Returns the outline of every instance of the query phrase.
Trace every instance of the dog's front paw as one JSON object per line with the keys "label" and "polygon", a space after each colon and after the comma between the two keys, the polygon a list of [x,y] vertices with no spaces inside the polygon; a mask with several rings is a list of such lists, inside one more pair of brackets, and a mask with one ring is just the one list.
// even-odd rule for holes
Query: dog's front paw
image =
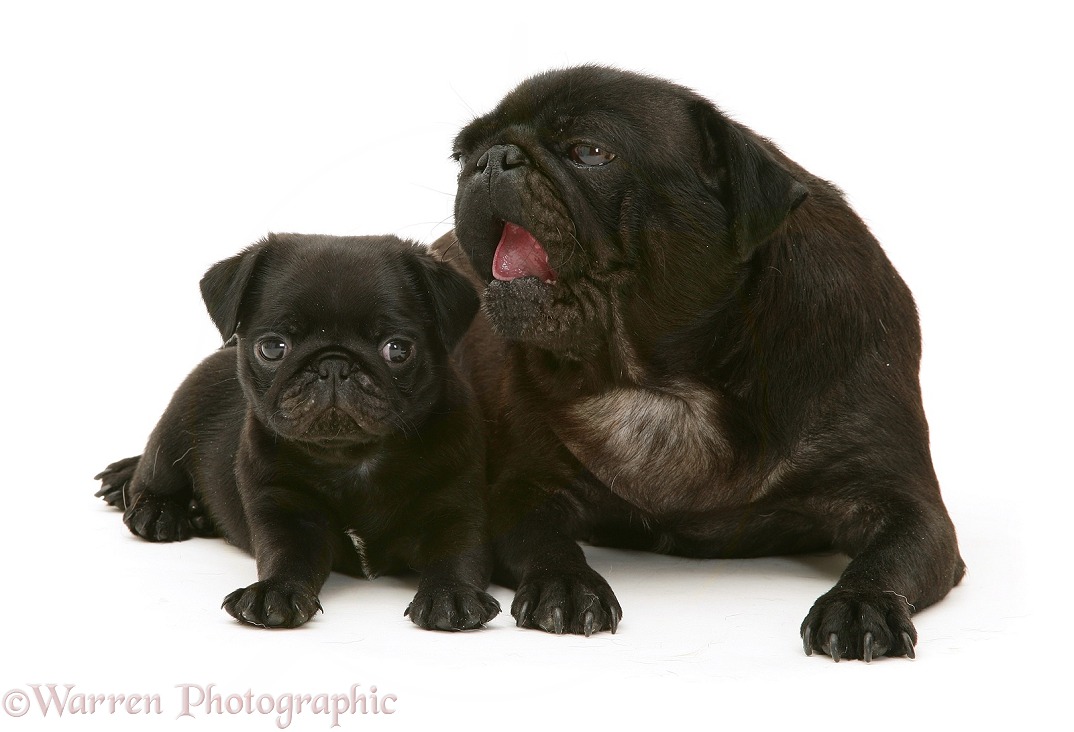
{"label": "dog's front paw", "polygon": [[125,487],[132,478],[141,456],[134,456],[117,461],[109,465],[94,477],[94,480],[101,480],[101,487],[94,495],[101,498],[110,505],[121,510],[125,510],[124,491]]}
{"label": "dog's front paw", "polygon": [[563,571],[541,571],[527,573],[517,589],[511,611],[519,627],[536,628],[558,634],[566,633],[590,635],[601,630],[608,630],[615,633],[623,612],[608,583],[587,565],[578,569]]}
{"label": "dog's front paw", "polygon": [[500,611],[500,606],[497,600],[487,593],[471,586],[462,586],[453,587],[421,588],[403,613],[421,628],[452,631],[477,629],[491,621]]}
{"label": "dog's front paw", "polygon": [[803,622],[801,629],[805,653],[810,656],[815,651],[829,655],[837,662],[841,659],[860,659],[869,662],[874,658],[884,656],[907,656],[914,659],[917,633],[910,619],[911,608],[907,600],[894,592],[847,589],[836,587],[818,599]]}
{"label": "dog's front paw", "polygon": [[263,580],[230,593],[223,601],[222,608],[239,621],[258,626],[269,628],[293,628],[304,624],[318,611],[323,611],[316,595],[309,588],[272,580]]}
{"label": "dog's front paw", "polygon": [[144,490],[124,512],[123,521],[133,533],[151,542],[161,542],[182,541],[190,538],[192,532],[189,517],[188,505]]}

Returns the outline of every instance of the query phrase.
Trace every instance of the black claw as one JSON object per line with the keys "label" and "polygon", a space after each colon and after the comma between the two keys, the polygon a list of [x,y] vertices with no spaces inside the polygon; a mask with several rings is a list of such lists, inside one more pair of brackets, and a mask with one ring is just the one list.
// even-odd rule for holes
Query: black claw
{"label": "black claw", "polygon": [[595,619],[593,613],[590,611],[585,614],[583,625],[583,634],[587,637],[591,636],[595,629]]}
{"label": "black claw", "polygon": [[908,658],[912,659],[916,658],[914,644],[909,634],[903,631],[902,636],[905,651]]}
{"label": "black claw", "polygon": [[527,600],[522,603],[516,619],[516,626],[523,627],[526,620],[529,607],[529,601]]}
{"label": "black claw", "polygon": [[553,632],[558,635],[564,633],[564,616],[562,608],[557,607],[552,610],[552,618]]}
{"label": "black claw", "polygon": [[803,635],[803,643],[804,651],[807,656],[813,656],[812,637],[812,626],[807,626]]}
{"label": "black claw", "polygon": [[615,634],[621,617],[618,611],[611,609],[610,612],[610,629],[612,634]]}
{"label": "black claw", "polygon": [[872,632],[867,632],[864,637],[863,650],[863,659],[866,663],[870,663],[873,657],[874,649],[874,640]]}
{"label": "black claw", "polygon": [[832,633],[829,638],[829,651],[831,656],[837,664],[841,658],[840,650],[838,646],[838,638],[836,633]]}

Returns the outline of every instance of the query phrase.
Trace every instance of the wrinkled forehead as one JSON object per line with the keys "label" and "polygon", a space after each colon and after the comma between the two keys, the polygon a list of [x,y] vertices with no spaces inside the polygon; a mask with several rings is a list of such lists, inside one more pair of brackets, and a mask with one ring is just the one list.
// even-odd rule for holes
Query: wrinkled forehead
{"label": "wrinkled forehead", "polygon": [[422,294],[403,258],[381,251],[365,250],[358,246],[349,249],[286,252],[267,264],[263,275],[248,294],[250,326],[293,332],[306,332],[319,329],[368,335],[375,334],[398,323],[422,319],[424,310]]}
{"label": "wrinkled forehead", "polygon": [[524,129],[544,136],[599,135],[623,139],[638,137],[645,139],[671,138],[688,136],[692,130],[685,119],[687,106],[695,96],[688,90],[666,82],[635,74],[607,69],[582,67],[543,74],[526,80],[506,96],[494,110],[468,124],[456,137],[456,150],[470,150],[484,142],[510,134],[511,129]]}

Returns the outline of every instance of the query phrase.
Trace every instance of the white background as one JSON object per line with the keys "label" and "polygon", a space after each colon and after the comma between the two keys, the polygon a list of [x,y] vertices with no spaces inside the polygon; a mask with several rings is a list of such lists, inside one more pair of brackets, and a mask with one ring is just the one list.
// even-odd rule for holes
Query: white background
{"label": "white background", "polygon": [[[345,693],[353,683],[399,697],[393,716],[343,717],[343,729],[478,725],[485,729],[635,729],[703,723],[707,728],[896,729],[1012,723],[1031,730],[1056,713],[1062,694],[1049,662],[1067,665],[1069,609],[1070,379],[1071,147],[1069,23],[1045,3],[687,3],[659,0],[649,6],[578,1],[568,3],[399,5],[391,11],[360,3],[4,3],[0,12],[0,201],[4,497],[0,523],[0,694],[48,683],[75,684],[77,694],[160,694],[162,716],[84,715],[45,722],[35,704],[21,719],[0,718],[3,729],[158,728],[182,711],[178,684],[216,685],[221,694]],[[462,635],[420,632],[401,615],[415,587],[412,579],[357,580],[333,576],[322,597],[325,613],[300,630],[272,632],[242,627],[217,608],[225,593],[255,580],[253,560],[215,540],[160,546],[137,541],[97,498],[91,477],[110,460],[137,453],[178,382],[219,340],[199,299],[197,281],[207,267],[271,231],[359,234],[388,232],[428,241],[450,228],[455,170],[449,158],[454,133],[530,73],[582,62],[603,62],[664,76],[694,88],[847,192],[916,294],[924,331],[923,385],[937,469],[970,571],[949,599],[917,616],[918,659],[839,664],[802,654],[797,627],[814,600],[837,579],[838,557],[702,562],[600,549],[588,555],[616,590],[626,613],[617,636],[555,637],[513,627],[509,590],[493,588],[506,611],[486,630]],[[181,727],[275,729],[275,716],[193,712]],[[303,713],[290,728],[326,730],[331,718]]]}

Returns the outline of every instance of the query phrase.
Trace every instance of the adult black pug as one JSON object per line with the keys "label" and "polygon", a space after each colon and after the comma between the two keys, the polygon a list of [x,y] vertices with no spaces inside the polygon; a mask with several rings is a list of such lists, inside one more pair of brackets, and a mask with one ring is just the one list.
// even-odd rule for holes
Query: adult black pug
{"label": "adult black pug", "polygon": [[498,422],[490,448],[491,516],[498,579],[518,589],[511,611],[520,626],[578,634],[616,628],[622,610],[607,582],[589,567],[576,540],[697,557],[749,557],[837,549],[853,558],[833,589],[816,601],[800,628],[806,652],[868,661],[877,656],[913,656],[916,637],[910,614],[940,600],[962,578],[964,567],[932,466],[918,380],[920,334],[912,296],[866,227],[836,188],[788,159],[773,144],[725,116],[698,94],[663,80],[603,67],[581,67],[535,75],[462,130],[454,143],[460,170],[453,232],[434,246],[444,260],[468,260],[484,289],[484,313],[462,349],[486,412]]}
{"label": "adult black pug", "polygon": [[259,581],[226,597],[222,606],[239,621],[272,628],[301,626],[320,608],[318,594],[331,569],[364,577],[407,569],[421,570],[418,591],[406,614],[420,627],[459,631],[480,627],[498,613],[499,605],[485,590],[491,570],[484,499],[484,437],[474,394],[452,365],[448,355],[478,310],[478,298],[470,283],[415,244],[392,237],[339,237],[275,234],[209,270],[200,284],[205,304],[224,338],[236,344],[212,354],[182,383],[149,440],[142,458],[117,462],[100,475],[104,500],[125,506],[124,521],[133,533],[151,541],[177,541],[197,534],[217,534],[255,556]]}

